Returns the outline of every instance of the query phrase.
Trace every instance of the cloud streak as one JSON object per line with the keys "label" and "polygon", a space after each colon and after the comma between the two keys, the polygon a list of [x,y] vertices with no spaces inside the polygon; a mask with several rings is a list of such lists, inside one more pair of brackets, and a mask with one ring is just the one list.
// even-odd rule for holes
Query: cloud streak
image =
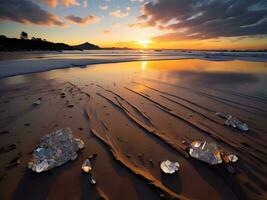
{"label": "cloud streak", "polygon": [[51,13],[44,10],[37,4],[31,1],[27,0],[1,0],[0,7],[0,20],[3,21],[7,20],[12,21],[13,21],[24,24],[29,24],[44,25],[49,26],[53,25],[58,26],[65,26],[65,23],[56,15]]}
{"label": "cloud streak", "polygon": [[170,40],[199,39],[207,39],[223,37],[250,36],[267,34],[267,0],[239,0],[241,1],[233,0],[159,0],[155,2],[149,2],[143,5],[142,12],[143,14],[138,17],[138,23],[129,25],[131,27],[156,27],[160,29],[169,31],[170,33],[159,36],[154,39],[169,41]]}
{"label": "cloud streak", "polygon": [[98,22],[100,19],[100,18],[94,15],[90,15],[83,17],[81,17],[73,15],[68,15],[64,17],[66,18],[65,19],[72,23],[83,25],[86,25]]}

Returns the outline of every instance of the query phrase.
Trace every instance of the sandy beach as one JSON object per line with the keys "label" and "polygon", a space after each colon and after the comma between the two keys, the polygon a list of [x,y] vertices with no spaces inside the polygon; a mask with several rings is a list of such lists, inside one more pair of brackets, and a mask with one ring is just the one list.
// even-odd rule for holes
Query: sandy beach
{"label": "sandy beach", "polygon": [[[14,146],[9,151],[0,153],[0,199],[112,199],[194,199],[198,200],[213,199],[267,199],[266,153],[267,131],[267,62],[231,59],[222,61],[215,61],[197,58],[191,59],[148,61],[138,61],[90,65],[80,68],[68,68],[36,73],[19,75],[0,79],[0,147]],[[37,174],[26,168],[40,137],[60,128],[70,127],[73,134],[85,141],[85,147],[79,154],[76,160],[46,172]],[[234,173],[230,173],[225,164],[211,165],[188,156],[184,141],[189,142],[200,140],[215,143],[220,149],[238,156],[238,162],[233,164]],[[249,125],[249,131],[245,132],[224,125],[225,120],[216,115],[217,112],[230,113]],[[91,185],[86,174],[81,171],[82,162],[92,154],[97,154],[92,162],[97,184]],[[160,163],[166,159],[180,163],[179,171],[171,175],[164,174],[160,168]],[[8,168],[10,161],[19,155],[20,164]],[[37,106],[31,106],[39,97],[41,104]],[[15,75],[11,73],[4,76]]]}
{"label": "sandy beach", "polygon": [[126,0],[1,0],[0,7],[0,189],[0,200],[161,200],[267,200],[267,17],[267,0]]}

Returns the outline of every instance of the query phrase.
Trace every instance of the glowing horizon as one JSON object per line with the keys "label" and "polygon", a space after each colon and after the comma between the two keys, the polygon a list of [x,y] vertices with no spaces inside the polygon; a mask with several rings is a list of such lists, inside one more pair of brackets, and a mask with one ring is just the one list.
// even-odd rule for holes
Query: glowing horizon
{"label": "glowing horizon", "polygon": [[[20,32],[24,31],[28,33],[29,37],[39,37],[54,42],[62,42],[73,45],[89,42],[104,47],[125,47],[137,49],[173,49],[220,50],[258,50],[267,49],[267,28],[267,3],[259,0],[252,1],[246,0],[238,0],[234,2],[221,0],[208,1],[158,0],[100,0],[98,1],[88,0],[3,0],[0,6],[0,19],[1,29],[0,34],[9,37],[19,37]],[[224,7],[225,12],[218,12]]]}

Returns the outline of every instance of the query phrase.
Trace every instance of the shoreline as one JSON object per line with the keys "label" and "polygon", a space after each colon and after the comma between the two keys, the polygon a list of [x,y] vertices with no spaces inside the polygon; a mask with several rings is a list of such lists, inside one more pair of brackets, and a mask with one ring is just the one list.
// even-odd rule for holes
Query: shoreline
{"label": "shoreline", "polygon": [[223,53],[210,53],[208,52],[199,54],[193,53],[189,53],[173,54],[169,53],[165,54],[160,53],[136,54],[123,54],[117,55],[113,52],[110,54],[76,54],[76,52],[72,52],[74,56],[81,57],[86,56],[89,58],[68,58],[66,53],[66,58],[56,58],[65,54],[52,54],[55,52],[51,52],[51,54],[46,55],[47,57],[38,56],[38,57],[19,59],[10,59],[0,61],[0,79],[20,75],[29,74],[54,70],[70,68],[77,67],[83,68],[89,65],[101,64],[118,63],[125,62],[148,61],[172,60],[193,59],[198,59],[210,61],[231,61],[238,60],[242,61],[261,62],[267,62],[267,55],[259,55],[255,56],[243,54],[241,55],[227,55]]}

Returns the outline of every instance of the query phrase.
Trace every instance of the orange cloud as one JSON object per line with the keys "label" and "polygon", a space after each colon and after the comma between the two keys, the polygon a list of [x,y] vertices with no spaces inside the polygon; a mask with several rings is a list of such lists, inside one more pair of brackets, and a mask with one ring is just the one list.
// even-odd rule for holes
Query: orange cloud
{"label": "orange cloud", "polygon": [[132,24],[128,24],[128,27],[133,28],[141,28],[150,27],[145,23],[134,23]]}
{"label": "orange cloud", "polygon": [[38,0],[41,1],[43,3],[44,3],[53,8],[55,8],[58,4],[59,3],[64,6],[66,7],[73,6],[78,6],[81,4],[76,0]]}
{"label": "orange cloud", "polygon": [[114,11],[109,13],[110,15],[118,18],[123,18],[128,16],[129,15],[129,11],[132,9],[129,7],[127,7],[125,11],[120,11],[122,10],[118,9]]}
{"label": "orange cloud", "polygon": [[112,32],[110,30],[106,30],[102,32],[105,34],[110,34]]}
{"label": "orange cloud", "polygon": [[111,29],[112,27],[112,29],[117,28],[121,26],[119,23],[112,23]]}

